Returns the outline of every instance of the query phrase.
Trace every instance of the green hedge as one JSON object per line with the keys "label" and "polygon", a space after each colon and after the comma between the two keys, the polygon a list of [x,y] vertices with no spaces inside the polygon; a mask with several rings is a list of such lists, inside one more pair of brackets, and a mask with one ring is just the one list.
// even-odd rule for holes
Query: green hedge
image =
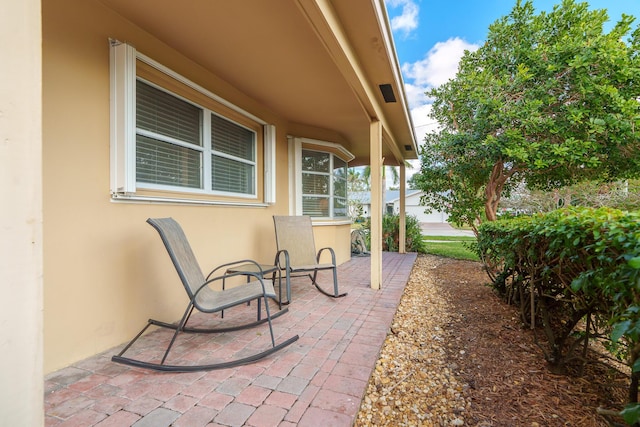
{"label": "green hedge", "polygon": [[568,208],[541,215],[484,223],[479,227],[478,248],[496,290],[509,302],[519,307],[522,320],[546,336],[545,356],[553,369],[562,370],[570,361],[584,357],[589,340],[601,339],[612,354],[628,363],[632,370],[629,392],[630,405],[624,412],[627,422],[636,422],[640,415],[640,407],[636,404],[640,374],[640,213],[608,209]]}

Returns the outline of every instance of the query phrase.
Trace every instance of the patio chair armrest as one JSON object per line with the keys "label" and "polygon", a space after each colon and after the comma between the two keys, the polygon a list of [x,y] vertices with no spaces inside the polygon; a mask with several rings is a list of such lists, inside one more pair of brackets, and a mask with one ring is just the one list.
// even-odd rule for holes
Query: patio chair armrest
{"label": "patio chair armrest", "polygon": [[[260,265],[254,260],[250,259],[242,259],[244,260],[239,260],[219,265],[210,271],[206,278],[207,282],[215,272],[222,270],[224,267],[224,271],[228,270],[230,266],[231,267],[235,265],[239,265],[249,263],[255,265],[258,271],[262,274],[262,269]],[[233,275],[237,275],[236,273],[228,274],[225,273],[224,276],[228,277],[232,277]],[[246,272],[242,272],[242,274],[247,275]]]}
{"label": "patio chair armrest", "polygon": [[320,263],[320,259],[323,252],[324,250],[329,251],[329,252],[331,256],[332,263],[335,267],[336,263],[336,258],[334,249],[330,247],[324,247],[319,250],[316,258],[318,263]]}
{"label": "patio chair armrest", "polygon": [[[290,260],[288,252],[285,248],[281,250],[277,251],[275,258],[274,265],[276,265],[280,270],[284,269],[288,271],[290,268]],[[285,260],[285,264],[283,268],[281,261],[281,255],[284,255]]]}

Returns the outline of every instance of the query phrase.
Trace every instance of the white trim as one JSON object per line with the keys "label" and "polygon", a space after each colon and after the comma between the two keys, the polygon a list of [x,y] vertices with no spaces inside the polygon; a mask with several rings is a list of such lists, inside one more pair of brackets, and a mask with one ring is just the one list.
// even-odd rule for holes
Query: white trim
{"label": "white trim", "polygon": [[111,193],[134,193],[136,189],[135,162],[135,97],[136,71],[135,48],[127,44],[116,41],[110,40],[111,45],[110,54],[110,111],[110,183]]}
{"label": "white trim", "polygon": [[[202,149],[202,179],[202,186],[207,189],[207,182],[210,188],[212,180],[212,162],[211,155],[213,151],[212,148],[211,131],[212,121],[211,117],[213,113],[209,110],[204,109],[202,112]],[[205,128],[209,130],[209,132],[204,132]],[[205,155],[206,152],[209,155]],[[201,108],[203,107],[197,106]]]}
{"label": "white trim", "polygon": [[121,194],[113,194],[111,200],[112,202],[119,203],[129,203],[142,202],[162,204],[178,204],[201,205],[208,205],[246,207],[264,208],[269,206],[265,203],[246,203],[234,201],[232,202],[224,201],[193,199],[187,199],[167,197],[148,196]]}
{"label": "white trim", "polygon": [[263,157],[264,159],[264,199],[265,203],[272,204],[276,204],[276,145],[277,141],[276,136],[276,129],[274,125],[264,125],[263,135],[264,143]]}
{"label": "white trim", "polygon": [[294,137],[295,139],[300,141],[303,144],[311,144],[326,147],[330,149],[335,150],[339,153],[339,157],[348,163],[354,159],[355,159],[355,156],[340,144],[331,142],[301,137]]}
{"label": "white trim", "polygon": [[[258,198],[256,194],[239,193],[233,192],[211,190],[207,190],[199,188],[190,187],[174,186],[163,184],[157,184],[145,182],[137,182],[137,188],[144,190],[166,191],[170,191],[187,195],[191,194],[194,195],[217,196],[234,197],[246,199],[253,199],[257,200]],[[121,197],[122,193],[112,194],[112,197]],[[126,193],[130,195],[134,193]]]}
{"label": "white trim", "polygon": [[326,226],[347,225],[351,225],[352,223],[351,219],[330,220],[322,219],[317,219],[317,220],[312,217],[312,225],[315,226]]}
{"label": "white trim", "polygon": [[302,174],[300,158],[301,160],[301,144],[298,138],[288,136],[289,143],[288,148],[289,160],[288,158],[289,166],[289,215],[300,215],[302,211],[302,188],[300,178]]}

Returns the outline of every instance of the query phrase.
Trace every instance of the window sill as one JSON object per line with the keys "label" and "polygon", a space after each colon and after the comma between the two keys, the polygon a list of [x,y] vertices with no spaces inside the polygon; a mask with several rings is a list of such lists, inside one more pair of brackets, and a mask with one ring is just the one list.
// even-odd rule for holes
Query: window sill
{"label": "window sill", "polygon": [[253,207],[256,208],[264,208],[271,205],[267,203],[255,202],[229,201],[213,200],[193,199],[177,198],[173,197],[151,196],[120,194],[111,194],[111,201],[115,203],[135,203],[158,204],[194,205],[211,206]]}
{"label": "window sill", "polygon": [[352,221],[349,219],[338,219],[334,220],[328,219],[314,219],[312,216],[312,225],[315,226],[330,226],[347,225],[351,225]]}

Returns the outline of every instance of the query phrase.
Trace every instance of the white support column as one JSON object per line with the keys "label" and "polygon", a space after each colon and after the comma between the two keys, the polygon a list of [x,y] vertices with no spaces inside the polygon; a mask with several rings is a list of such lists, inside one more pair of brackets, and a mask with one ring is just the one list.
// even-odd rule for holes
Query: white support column
{"label": "white support column", "polygon": [[400,185],[399,200],[399,253],[406,254],[406,181],[406,167],[403,161],[399,168],[399,181]]}
{"label": "white support column", "polygon": [[382,158],[382,126],[380,121],[374,120],[370,126],[370,173],[371,195],[371,210],[370,214],[371,218],[371,289],[380,289],[382,281],[382,206],[383,202],[382,197],[382,169],[383,165]]}
{"label": "white support column", "polygon": [[0,183],[0,223],[3,227],[0,242],[0,373],[0,426],[44,426],[43,378],[42,259],[42,72],[41,0],[1,0],[0,5],[0,55],[2,62],[3,77],[0,81]]}

